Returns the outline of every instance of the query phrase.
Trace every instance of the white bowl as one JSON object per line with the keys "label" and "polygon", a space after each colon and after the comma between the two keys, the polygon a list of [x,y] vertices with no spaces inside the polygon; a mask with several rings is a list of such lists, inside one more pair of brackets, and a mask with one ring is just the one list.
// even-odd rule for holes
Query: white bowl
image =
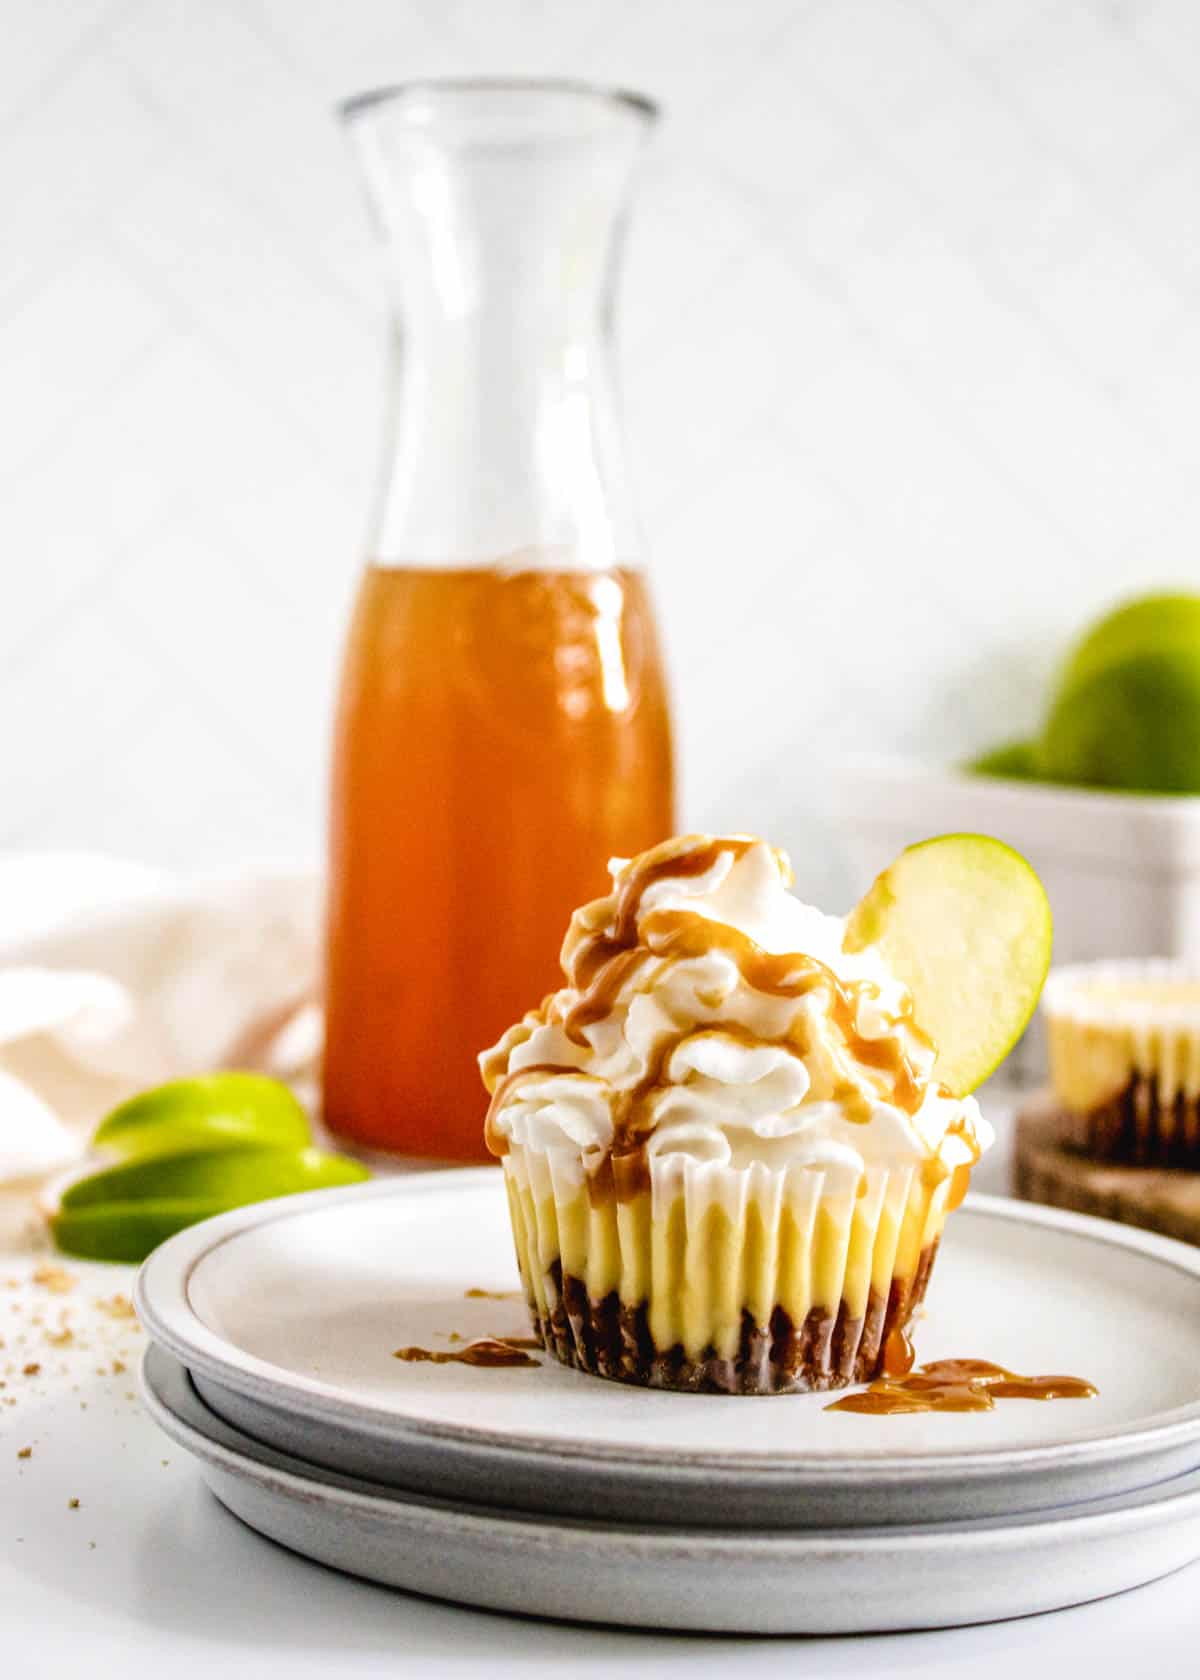
{"label": "white bowl", "polygon": [[[1054,918],[1054,959],[1057,964],[1121,957],[1168,957],[1200,959],[1200,797],[1140,796],[1003,780],[897,760],[853,759],[831,769],[831,784],[856,891],[864,891],[877,873],[909,843],[937,834],[958,831],[990,833],[1019,850],[1039,873],[1049,896]],[[1032,1035],[1011,1071],[1027,1077],[1042,1057],[1037,1035]]]}

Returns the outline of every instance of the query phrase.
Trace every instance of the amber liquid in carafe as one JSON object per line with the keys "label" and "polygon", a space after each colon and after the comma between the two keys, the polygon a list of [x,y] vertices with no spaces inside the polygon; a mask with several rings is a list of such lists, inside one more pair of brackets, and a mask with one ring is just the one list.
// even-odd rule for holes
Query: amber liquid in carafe
{"label": "amber liquid in carafe", "polygon": [[562,981],[557,955],[573,908],[608,891],[607,859],[641,851],[673,832],[673,778],[667,699],[651,604],[640,572],[374,567],[363,578],[346,650],[335,733],[327,945],[327,1036],[324,1077],[324,1115],[332,1130],[364,1146],[439,1159],[487,1160],[482,1133],[487,1104],[474,1057]]}

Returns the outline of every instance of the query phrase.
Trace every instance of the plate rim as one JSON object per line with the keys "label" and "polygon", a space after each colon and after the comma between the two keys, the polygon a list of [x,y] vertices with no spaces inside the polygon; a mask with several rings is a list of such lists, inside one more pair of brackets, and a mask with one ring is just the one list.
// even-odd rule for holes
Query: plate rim
{"label": "plate rim", "polygon": [[[1067,1505],[997,1517],[889,1525],[724,1530],[713,1525],[654,1526],[506,1507],[477,1506],[465,1501],[381,1484],[316,1465],[249,1436],[211,1411],[194,1389],[187,1368],[164,1348],[153,1344],[145,1350],[138,1370],[141,1400],[153,1422],[186,1451],[228,1472],[311,1502],[317,1488],[322,1499],[385,1519],[406,1512],[423,1526],[491,1533],[523,1544],[635,1547],[653,1560],[690,1557],[701,1551],[712,1557],[743,1555],[746,1550],[774,1556],[791,1544],[809,1555],[814,1551],[834,1555],[891,1552],[916,1541],[936,1551],[954,1548],[965,1534],[988,1550],[1010,1551],[1026,1536],[1070,1528],[1067,1538],[1082,1541],[1114,1529],[1119,1536],[1200,1514],[1200,1467],[1177,1477],[1096,1500],[1097,1510]],[[165,1360],[168,1383],[181,1382],[185,1409],[177,1409],[150,1372]],[[1181,1490],[1172,1484],[1186,1480],[1194,1485]]]}
{"label": "plate rim", "polygon": [[[573,1467],[590,1463],[631,1474],[663,1472],[662,1452],[633,1443],[598,1442],[582,1437],[516,1434],[404,1414],[347,1396],[334,1385],[295,1373],[241,1349],[207,1325],[189,1300],[191,1274],[213,1250],[259,1227],[364,1200],[385,1200],[500,1183],[500,1168],[484,1166],[414,1173],[333,1190],[319,1190],[248,1205],[197,1223],[166,1240],[142,1263],[132,1288],[135,1308],[147,1334],[187,1367],[220,1386],[296,1416],[365,1432],[398,1445],[437,1443],[496,1456],[558,1460]],[[802,1453],[751,1454],[700,1448],[674,1451],[670,1463],[671,1476],[754,1475],[773,1482],[845,1483],[863,1475],[895,1483],[964,1477],[981,1479],[1109,1459],[1122,1461],[1200,1440],[1200,1393],[1194,1401],[1155,1416],[1159,1421],[1091,1431],[1066,1442],[897,1455],[891,1448],[827,1455],[818,1461]],[[971,1193],[963,1210],[1012,1223],[1039,1226],[1142,1254],[1192,1278],[1200,1290],[1200,1251],[1174,1239],[1091,1216],[994,1195]]]}

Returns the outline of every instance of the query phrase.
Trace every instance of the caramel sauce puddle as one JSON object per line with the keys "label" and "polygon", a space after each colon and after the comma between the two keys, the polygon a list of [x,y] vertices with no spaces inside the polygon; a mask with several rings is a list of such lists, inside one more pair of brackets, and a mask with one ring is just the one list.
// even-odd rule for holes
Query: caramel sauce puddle
{"label": "caramel sauce puddle", "polygon": [[502,1339],[491,1337],[482,1337],[454,1350],[438,1350],[417,1346],[407,1346],[396,1349],[392,1357],[407,1362],[422,1362],[436,1364],[460,1364],[477,1367],[496,1368],[539,1367],[540,1361],[530,1357],[526,1349],[542,1348],[541,1341],[531,1337],[515,1337]]}
{"label": "caramel sauce puddle", "polygon": [[1098,1389],[1084,1379],[1063,1375],[1025,1377],[984,1359],[945,1359],[911,1369],[912,1347],[902,1331],[909,1363],[903,1365],[903,1352],[893,1354],[893,1333],[884,1352],[884,1375],[861,1391],[850,1394],[826,1406],[825,1410],[884,1415],[903,1413],[993,1411],[996,1399],[1080,1399],[1094,1396]]}

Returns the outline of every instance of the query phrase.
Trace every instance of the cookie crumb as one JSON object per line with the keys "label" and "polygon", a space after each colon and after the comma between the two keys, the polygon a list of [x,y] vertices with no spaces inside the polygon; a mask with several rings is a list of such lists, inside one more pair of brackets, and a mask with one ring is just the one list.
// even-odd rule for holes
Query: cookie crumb
{"label": "cookie crumb", "polygon": [[40,1363],[33,1361],[24,1365],[22,1375],[29,1377],[38,1375],[41,1371],[41,1367]]}
{"label": "cookie crumb", "polygon": [[135,1310],[129,1297],[121,1294],[115,1294],[110,1297],[97,1299],[94,1304],[97,1310],[114,1319],[121,1320],[136,1320]]}
{"label": "cookie crumb", "polygon": [[63,1294],[72,1291],[79,1280],[60,1266],[52,1263],[44,1263],[33,1270],[32,1279],[34,1284],[56,1294]]}
{"label": "cookie crumb", "polygon": [[79,1498],[75,1497],[68,1500],[68,1508],[73,1510],[80,1508],[80,1502]]}
{"label": "cookie crumb", "polygon": [[28,1446],[19,1449],[16,1455],[18,1459],[31,1459],[32,1451],[32,1446]]}

